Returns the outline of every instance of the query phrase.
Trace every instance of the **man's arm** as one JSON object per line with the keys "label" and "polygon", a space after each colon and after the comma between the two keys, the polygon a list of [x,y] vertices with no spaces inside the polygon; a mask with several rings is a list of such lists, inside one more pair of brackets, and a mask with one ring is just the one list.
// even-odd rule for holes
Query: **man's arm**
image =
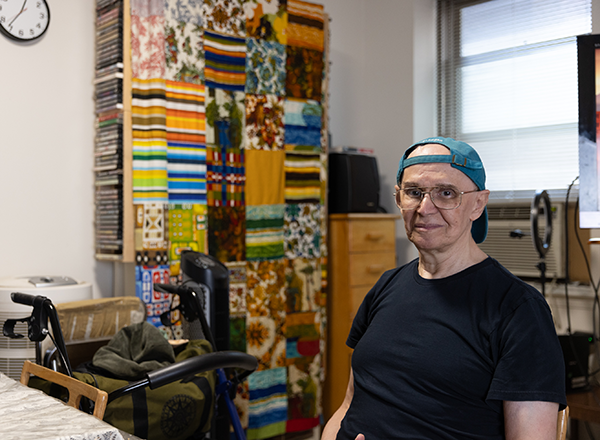
{"label": "man's arm", "polygon": [[344,399],[341,405],[332,416],[327,423],[322,433],[321,440],[335,440],[338,432],[340,428],[341,422],[345,416],[348,409],[353,398],[354,392],[354,387],[353,372],[351,368],[347,390]]}
{"label": "man's arm", "polygon": [[503,405],[504,409],[505,433],[506,440],[555,440],[556,438],[559,403],[536,401],[504,401]]}

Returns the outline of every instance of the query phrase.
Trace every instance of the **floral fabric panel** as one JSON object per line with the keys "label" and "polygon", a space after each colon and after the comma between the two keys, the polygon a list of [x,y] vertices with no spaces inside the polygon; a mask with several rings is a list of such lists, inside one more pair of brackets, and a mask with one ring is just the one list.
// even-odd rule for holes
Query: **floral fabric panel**
{"label": "floral fabric panel", "polygon": [[[229,307],[230,315],[238,315],[243,314],[245,317],[247,310],[246,300],[247,292],[246,282],[247,278],[246,273],[247,269],[245,260],[241,262],[231,262],[225,263],[229,271]],[[245,351],[245,348],[241,351]]]}
{"label": "floral fabric panel", "polygon": [[288,25],[286,29],[287,39],[287,45],[304,47],[322,52],[324,49],[324,24],[325,16],[323,6],[298,0],[288,0],[287,4],[288,18]]}
{"label": "floral fabric panel", "polygon": [[224,263],[234,261],[245,261],[245,231],[246,227],[245,212],[244,207],[212,207],[208,206],[208,250],[209,254]]}
{"label": "floral fabric panel", "polygon": [[193,24],[202,27],[203,25],[203,2],[196,0],[164,0],[165,16],[173,20]]}
{"label": "floral fabric panel", "polygon": [[203,253],[207,253],[207,240],[206,236],[207,228],[207,209],[206,205],[196,204],[169,204],[169,210],[168,235],[170,244],[169,257],[171,276],[176,276],[180,274],[181,254],[184,250],[189,250]]}
{"label": "floral fabric panel", "polygon": [[133,0],[131,3],[131,59],[132,77],[142,79],[164,78],[166,66],[164,53],[165,41],[165,31],[164,0]]}
{"label": "floral fabric panel", "polygon": [[[193,2],[183,2],[171,0],[165,0],[165,79],[176,81],[198,84],[204,84],[204,58],[203,33],[201,11],[199,7],[194,7]],[[180,5],[177,3],[186,3]]]}
{"label": "floral fabric panel", "polygon": [[321,197],[321,165],[320,154],[316,153],[311,154],[291,152],[286,152],[285,165],[285,199],[287,204],[308,203],[312,203],[319,204]]}
{"label": "floral fabric panel", "polygon": [[284,234],[283,230],[285,205],[261,205],[259,206],[248,206],[246,209],[246,252],[247,260],[265,260],[283,258],[284,252]]}
{"label": "floral fabric panel", "polygon": [[322,94],[322,84],[324,63],[322,52],[306,48],[287,45],[286,50],[286,95],[288,98],[311,99],[321,102]]}
{"label": "floral fabric panel", "polygon": [[285,0],[247,0],[244,5],[246,17],[246,28],[247,36],[269,41],[274,41],[283,45],[287,44],[286,28],[288,21]]}
{"label": "floral fabric panel", "polygon": [[207,202],[209,206],[245,206],[245,182],[246,178],[245,155],[242,147],[245,141],[245,106],[243,93],[209,88],[207,95],[207,105],[206,109],[207,129],[206,135],[207,145]]}
{"label": "floral fabric panel", "polygon": [[287,390],[287,369],[284,367],[269,370],[257,371],[248,377],[249,395],[249,422],[246,436],[249,440],[267,438],[283,434],[286,432],[286,424],[288,407]]}
{"label": "floral fabric panel", "polygon": [[321,236],[320,227],[321,221],[320,217],[321,213],[321,209],[320,205],[303,203],[299,204],[286,205],[284,224],[285,254],[288,259],[300,258],[307,258],[311,259],[320,257],[320,246]]}
{"label": "floral fabric panel", "polygon": [[246,70],[246,93],[255,94],[274,94],[280,96],[285,95],[286,57],[286,53],[285,46],[279,43],[261,40],[254,38],[247,38],[247,45]]}
{"label": "floral fabric panel", "polygon": [[[321,274],[320,259],[294,258],[296,259],[286,259],[286,266],[285,270],[286,282],[286,311],[288,314],[298,312],[305,312],[319,310],[321,306],[320,302],[321,290]],[[288,352],[288,358],[290,357]]]}
{"label": "floral fabric panel", "polygon": [[245,155],[246,157],[246,205],[250,206],[265,205],[279,205],[285,202],[284,194],[285,176],[284,170],[285,152],[281,151],[247,150]]}
{"label": "floral fabric panel", "polygon": [[270,260],[268,261],[249,261],[247,272],[247,306],[248,310],[247,319],[247,335],[248,353],[257,357],[259,364],[259,370],[281,367],[286,365],[285,342],[285,308],[285,266],[283,260]]}
{"label": "floral fabric panel", "polygon": [[204,38],[205,64],[205,84],[209,87],[244,92],[246,80],[246,39],[224,35],[214,32],[204,31]]}
{"label": "floral fabric panel", "polygon": [[132,82],[132,112],[133,178],[133,203],[159,202],[168,203],[167,160],[166,115],[166,86],[165,81],[160,79],[146,80],[134,78]]}
{"label": "floral fabric panel", "polygon": [[284,113],[283,98],[273,95],[260,95],[246,94],[246,132],[247,140],[246,149],[270,150],[280,150],[284,148]]}
{"label": "floral fabric panel", "polygon": [[295,145],[310,146],[319,151],[321,147],[322,106],[316,101],[312,100],[286,99],[284,104],[285,112],[285,145]]}
{"label": "floral fabric panel", "polygon": [[229,36],[246,37],[246,29],[245,16],[243,6],[246,0],[203,0],[202,8],[205,28],[210,31],[219,32]]}
{"label": "floral fabric panel", "polygon": [[311,429],[319,424],[321,389],[321,368],[322,364],[321,345],[321,313],[311,311],[302,313],[292,313],[287,315],[286,335],[287,339],[286,354],[288,362],[288,411],[287,432],[301,431]]}
{"label": "floral fabric panel", "polygon": [[205,136],[205,107],[204,86],[166,80],[166,121],[167,153],[168,189],[170,203],[183,203],[190,204],[197,203],[206,204],[206,159]]}

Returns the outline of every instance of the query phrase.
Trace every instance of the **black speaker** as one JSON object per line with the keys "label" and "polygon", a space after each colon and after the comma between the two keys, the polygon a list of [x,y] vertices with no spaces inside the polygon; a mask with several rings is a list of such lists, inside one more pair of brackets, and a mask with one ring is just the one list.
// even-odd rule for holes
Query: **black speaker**
{"label": "black speaker", "polygon": [[329,156],[328,203],[329,213],[374,212],[379,211],[379,195],[380,189],[378,168],[376,158],[370,155],[347,153],[332,153]]}
{"label": "black speaker", "polygon": [[559,339],[563,353],[565,363],[566,381],[566,391],[570,392],[587,390],[589,386],[588,379],[589,374],[588,370],[588,366],[590,350],[590,345],[593,340],[593,335],[586,333],[576,332],[570,335],[559,335]]}

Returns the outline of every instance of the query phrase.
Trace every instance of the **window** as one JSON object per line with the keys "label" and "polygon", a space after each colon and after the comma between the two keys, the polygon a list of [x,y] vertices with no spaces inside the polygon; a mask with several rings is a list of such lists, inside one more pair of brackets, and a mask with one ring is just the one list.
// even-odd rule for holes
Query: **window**
{"label": "window", "polygon": [[510,191],[566,188],[578,174],[578,104],[576,35],[591,33],[591,0],[438,0],[438,130],[440,134],[468,142],[478,150],[486,167],[488,188],[497,191]]}

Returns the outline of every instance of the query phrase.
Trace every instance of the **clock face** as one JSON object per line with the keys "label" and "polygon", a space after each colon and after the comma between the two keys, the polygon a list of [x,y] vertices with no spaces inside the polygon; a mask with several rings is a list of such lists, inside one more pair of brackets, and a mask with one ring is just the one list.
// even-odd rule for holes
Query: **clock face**
{"label": "clock face", "polygon": [[45,0],[0,0],[0,29],[4,34],[13,39],[20,41],[29,41],[41,37],[47,29],[49,24],[50,14],[48,6]]}

